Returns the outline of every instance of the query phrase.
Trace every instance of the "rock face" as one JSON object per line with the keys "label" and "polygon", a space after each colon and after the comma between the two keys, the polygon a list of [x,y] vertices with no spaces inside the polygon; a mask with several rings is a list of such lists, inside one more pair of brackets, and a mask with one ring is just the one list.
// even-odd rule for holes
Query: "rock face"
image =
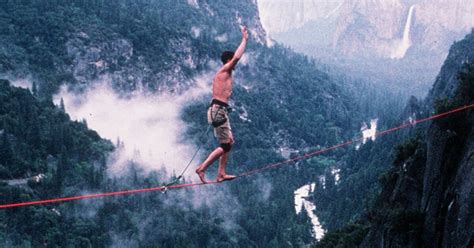
{"label": "rock face", "polygon": [[[433,121],[424,137],[408,142],[398,150],[393,168],[385,177],[383,190],[373,211],[370,220],[372,226],[361,247],[472,247],[474,243],[474,199],[473,195],[474,183],[474,111],[468,110],[444,118]],[[426,108],[432,108],[435,99],[449,98],[453,106],[445,107],[451,109],[460,105],[473,103],[474,96],[468,94],[461,98],[457,90],[461,82],[457,76],[462,68],[471,68],[467,72],[470,78],[464,80],[464,89],[471,88],[474,83],[474,68],[471,61],[469,67],[465,62],[474,60],[473,48],[474,33],[472,33],[463,40],[454,44],[433,88],[426,100]]]}
{"label": "rock face", "polygon": [[[441,0],[350,0],[346,1],[310,0],[286,1],[274,1],[264,0],[259,2],[259,7],[264,28],[274,37],[279,37],[286,41],[285,36],[290,36],[299,29],[298,34],[309,33],[315,38],[305,38],[304,43],[323,43],[344,56],[375,56],[385,58],[400,58],[393,55],[402,44],[404,35],[408,30],[412,33],[409,41],[417,48],[434,52],[440,51],[445,52],[454,40],[462,38],[474,25],[474,5],[471,0],[457,0],[453,1]],[[411,18],[409,18],[410,9],[413,9]],[[320,40],[321,36],[325,38],[324,42]],[[335,28],[326,29],[327,25]],[[314,44],[315,47],[321,44]]]}
{"label": "rock face", "polygon": [[178,54],[173,62],[168,65],[168,70],[153,70],[150,65],[145,59],[145,57],[134,53],[134,47],[131,41],[124,38],[117,38],[98,40],[94,40],[95,34],[88,34],[83,31],[72,33],[65,45],[67,53],[72,59],[72,64],[68,69],[74,78],[78,83],[76,87],[89,87],[90,82],[100,81],[105,80],[112,84],[115,89],[121,92],[128,92],[146,90],[154,91],[169,90],[179,90],[186,87],[187,78],[183,71],[196,69],[195,63],[198,59],[196,53],[191,50],[191,41],[185,38],[181,39],[171,40],[169,45]]}
{"label": "rock face", "polygon": [[425,215],[423,232],[422,236],[423,244],[430,244],[434,243],[442,247],[468,247],[474,232],[474,200],[473,196],[474,176],[474,134],[472,127],[474,124],[474,113],[471,113],[461,120],[467,129],[462,128],[454,134],[451,129],[447,129],[434,125],[430,129],[427,139],[427,161],[424,175],[423,188],[423,194],[421,200],[421,209]]}
{"label": "rock face", "polygon": [[387,56],[391,54],[391,48],[397,46],[393,43],[398,39],[397,35],[401,30],[402,18],[404,10],[404,6],[397,0],[392,0],[388,1],[375,1],[371,2],[367,1],[349,2],[345,4],[340,10],[340,14],[337,20],[337,27],[332,44],[333,49],[340,49],[341,53],[345,55],[353,55],[361,51],[366,55],[374,53],[381,56]]}
{"label": "rock face", "polygon": [[472,64],[474,61],[474,34],[472,31],[471,34],[467,35],[466,38],[454,44],[451,48],[448,56],[441,69],[441,72],[438,76],[426,100],[426,105],[432,106],[435,100],[447,97],[453,97],[459,83],[458,73],[466,63]]}
{"label": "rock face", "polygon": [[330,17],[333,14],[338,14],[338,11],[343,4],[345,0],[327,1],[303,0],[285,1],[263,0],[258,0],[258,5],[261,19],[266,31],[273,33],[281,33],[289,31],[296,28],[300,28],[307,23],[316,20]]}
{"label": "rock face", "polygon": [[423,47],[434,49],[439,48],[440,45],[451,45],[451,43],[443,43],[446,42],[451,42],[445,37],[451,33],[457,34],[456,39],[461,39],[464,34],[474,27],[474,3],[470,0],[454,0],[450,1],[446,0],[437,0],[433,1],[429,0],[424,0],[417,4],[420,6],[417,10],[415,25],[423,28],[419,38],[419,40]]}

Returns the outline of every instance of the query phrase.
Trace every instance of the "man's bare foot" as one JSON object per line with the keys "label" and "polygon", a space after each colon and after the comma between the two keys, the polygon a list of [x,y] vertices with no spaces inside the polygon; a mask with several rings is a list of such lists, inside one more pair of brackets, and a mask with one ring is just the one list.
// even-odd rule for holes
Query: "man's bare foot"
{"label": "man's bare foot", "polygon": [[197,173],[200,179],[203,184],[206,184],[207,182],[205,179],[205,175],[204,171],[201,171],[198,167],[195,172]]}
{"label": "man's bare foot", "polygon": [[218,176],[217,178],[217,182],[227,181],[228,180],[232,180],[236,178],[236,176],[234,175],[224,175],[222,176]]}

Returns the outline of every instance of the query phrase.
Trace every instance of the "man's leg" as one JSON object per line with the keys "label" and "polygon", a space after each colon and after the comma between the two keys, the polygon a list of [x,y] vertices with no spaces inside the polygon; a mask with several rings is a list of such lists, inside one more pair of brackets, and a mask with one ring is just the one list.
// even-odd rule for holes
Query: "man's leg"
{"label": "man's leg", "polygon": [[214,151],[210,153],[206,160],[196,169],[196,172],[199,176],[202,183],[208,183],[206,182],[204,173],[207,168],[220,157],[224,154],[225,154],[223,148],[221,147],[217,147]]}
{"label": "man's leg", "polygon": [[225,153],[220,157],[218,171],[217,181],[220,182],[224,181],[225,180],[231,180],[236,178],[236,176],[232,175],[227,175],[225,171],[226,171],[226,166],[229,154],[231,144],[230,143],[228,144],[229,148],[226,152],[225,148],[224,151]]}

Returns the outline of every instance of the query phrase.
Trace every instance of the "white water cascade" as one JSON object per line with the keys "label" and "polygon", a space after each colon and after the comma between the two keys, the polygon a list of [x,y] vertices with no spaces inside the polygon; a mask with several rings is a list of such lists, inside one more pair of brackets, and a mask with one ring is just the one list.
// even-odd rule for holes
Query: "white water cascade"
{"label": "white water cascade", "polygon": [[318,241],[322,239],[326,232],[326,230],[322,226],[314,212],[316,208],[315,204],[305,199],[309,196],[310,192],[311,194],[314,190],[316,185],[317,184],[313,183],[311,184],[305,185],[301,187],[294,192],[295,210],[297,214],[300,214],[304,205],[304,208],[310,219],[313,226],[313,237]]}
{"label": "white water cascade", "polygon": [[415,8],[416,5],[412,5],[410,8],[404,30],[403,36],[401,40],[402,41],[397,42],[396,49],[392,52],[391,57],[393,59],[402,59],[411,45],[410,32],[412,21],[413,12]]}
{"label": "white water cascade", "polygon": [[377,125],[378,119],[372,119],[370,123],[370,129],[365,122],[363,124],[361,128],[362,135],[363,139],[362,142],[356,145],[355,149],[358,150],[362,144],[364,144],[370,139],[373,141],[375,141],[377,132]]}

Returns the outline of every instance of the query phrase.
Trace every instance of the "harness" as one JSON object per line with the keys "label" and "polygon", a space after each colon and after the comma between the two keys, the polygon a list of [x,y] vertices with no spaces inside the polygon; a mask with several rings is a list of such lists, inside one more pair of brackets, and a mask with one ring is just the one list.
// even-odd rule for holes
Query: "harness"
{"label": "harness", "polygon": [[217,116],[220,110],[222,110],[222,109],[228,112],[231,112],[232,109],[230,108],[228,104],[219,100],[215,99],[213,99],[209,107],[211,107],[214,105],[218,105],[218,108],[214,116],[211,111],[211,125],[215,128],[216,128],[222,125],[226,122],[227,122],[227,118],[225,117],[224,117],[221,119],[217,120],[215,119]]}

